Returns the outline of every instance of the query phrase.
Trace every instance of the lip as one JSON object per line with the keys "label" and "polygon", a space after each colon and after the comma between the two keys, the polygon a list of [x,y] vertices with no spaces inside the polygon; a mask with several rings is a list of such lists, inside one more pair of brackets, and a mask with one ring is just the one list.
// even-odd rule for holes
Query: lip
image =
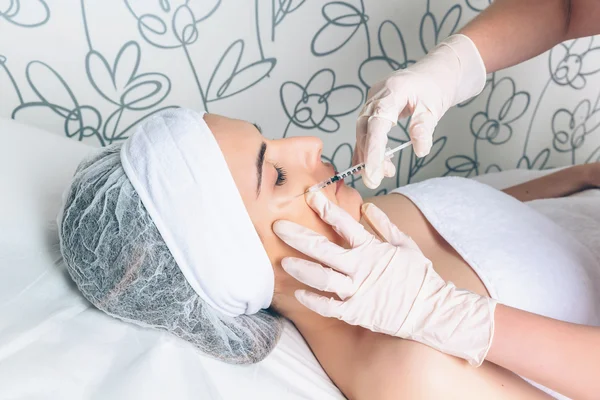
{"label": "lip", "polygon": [[[344,181],[345,180],[341,179],[337,181],[335,185],[335,194],[337,194],[340,188],[345,185]],[[337,175],[338,173],[338,171],[334,170],[334,175]]]}
{"label": "lip", "polygon": [[344,186],[344,180],[340,180],[336,182],[336,184],[335,193],[337,194],[341,187]]}
{"label": "lip", "polygon": [[[323,162],[324,166],[325,165],[328,171],[327,176],[322,179],[326,179],[330,178],[338,173],[335,169],[335,167],[330,163]],[[332,191],[335,196],[338,192],[340,187],[344,184],[343,180],[340,180],[335,182],[335,184],[329,185],[328,184],[327,189]]]}

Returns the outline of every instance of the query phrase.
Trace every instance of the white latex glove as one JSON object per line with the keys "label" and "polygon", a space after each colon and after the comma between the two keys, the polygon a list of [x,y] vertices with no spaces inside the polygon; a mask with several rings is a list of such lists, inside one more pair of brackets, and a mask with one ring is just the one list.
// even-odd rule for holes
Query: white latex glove
{"label": "white latex glove", "polygon": [[395,169],[390,161],[384,159],[387,143],[387,135],[398,119],[413,115],[409,127],[409,133],[415,153],[419,158],[429,154],[433,140],[433,132],[439,120],[449,108],[478,94],[483,90],[486,80],[486,70],[482,59],[474,43],[466,36],[458,34],[449,37],[426,55],[423,59],[405,69],[396,71],[384,80],[374,85],[369,91],[366,103],[358,117],[356,131],[356,145],[353,164],[366,163],[363,179],[366,186],[373,189],[379,186],[383,177],[393,176]]}
{"label": "white latex glove", "polygon": [[303,290],[296,291],[297,300],[310,309],[325,317],[335,317],[353,325],[359,325],[370,330],[420,342],[445,353],[466,359],[472,365],[479,366],[483,361],[491,345],[494,327],[495,300],[466,291],[457,289],[451,282],[446,283],[434,270],[431,263],[422,253],[414,241],[392,224],[384,213],[372,204],[364,204],[362,210],[364,218],[384,242],[372,235],[342,209],[329,201],[321,192],[307,194],[307,201],[314,211],[340,235],[348,242],[350,249],[343,248],[331,242],[325,237],[297,224],[287,221],[277,221],[273,228],[276,234],[290,246],[327,266],[301,259],[289,257],[282,260],[284,270],[301,282],[322,291],[335,293],[341,300],[325,297]]}

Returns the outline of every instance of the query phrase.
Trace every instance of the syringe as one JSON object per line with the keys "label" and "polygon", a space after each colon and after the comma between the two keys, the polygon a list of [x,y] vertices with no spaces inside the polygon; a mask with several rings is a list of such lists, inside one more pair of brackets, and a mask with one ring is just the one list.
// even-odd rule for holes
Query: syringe
{"label": "syringe", "polygon": [[[366,164],[362,163],[353,166],[344,171],[341,172],[326,180],[316,184],[312,186],[301,195],[305,194],[309,192],[315,192],[320,190],[340,180],[342,180],[349,176],[356,174],[363,170]],[[385,158],[389,159],[397,152],[413,144],[409,141],[398,146],[392,149],[388,148],[385,154]]]}

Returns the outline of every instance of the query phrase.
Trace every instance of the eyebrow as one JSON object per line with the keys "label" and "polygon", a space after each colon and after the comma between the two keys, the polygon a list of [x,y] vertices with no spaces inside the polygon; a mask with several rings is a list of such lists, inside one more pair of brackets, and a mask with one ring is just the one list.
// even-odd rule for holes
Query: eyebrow
{"label": "eyebrow", "polygon": [[257,175],[257,199],[260,194],[261,186],[262,182],[262,178],[264,159],[267,147],[267,144],[264,142],[262,142],[258,153],[256,161]]}

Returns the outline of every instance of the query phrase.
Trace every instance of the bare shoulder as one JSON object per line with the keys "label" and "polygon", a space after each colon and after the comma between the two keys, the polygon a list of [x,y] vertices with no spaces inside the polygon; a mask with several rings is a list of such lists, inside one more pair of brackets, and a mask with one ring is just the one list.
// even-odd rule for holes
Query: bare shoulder
{"label": "bare shoulder", "polygon": [[443,241],[432,226],[427,221],[425,217],[414,203],[406,197],[400,194],[393,193],[386,195],[369,198],[364,201],[372,203],[382,210],[395,225],[402,231],[414,239],[426,255],[432,246],[436,247],[443,245]]}
{"label": "bare shoulder", "polygon": [[532,386],[513,373],[488,362],[477,368],[471,367],[466,361],[439,352],[421,344],[384,335],[367,333],[361,341],[359,351],[365,353],[361,359],[367,366],[357,378],[354,392],[357,399],[396,399],[400,398],[443,399],[505,399],[509,398],[530,399],[548,399],[547,395]]}
{"label": "bare shoulder", "polygon": [[418,214],[419,212],[418,208],[406,197],[399,193],[393,193],[389,194],[367,198],[363,201],[374,204],[388,214],[388,217],[391,219],[396,212],[401,214],[409,210],[414,211]]}
{"label": "bare shoulder", "polygon": [[400,230],[410,236],[417,244],[425,256],[433,262],[434,269],[444,280],[453,282],[458,287],[483,295],[488,295],[486,288],[477,275],[458,253],[432,226],[414,203],[406,197],[400,194],[387,194],[389,195],[375,197],[367,200],[379,207]]}

